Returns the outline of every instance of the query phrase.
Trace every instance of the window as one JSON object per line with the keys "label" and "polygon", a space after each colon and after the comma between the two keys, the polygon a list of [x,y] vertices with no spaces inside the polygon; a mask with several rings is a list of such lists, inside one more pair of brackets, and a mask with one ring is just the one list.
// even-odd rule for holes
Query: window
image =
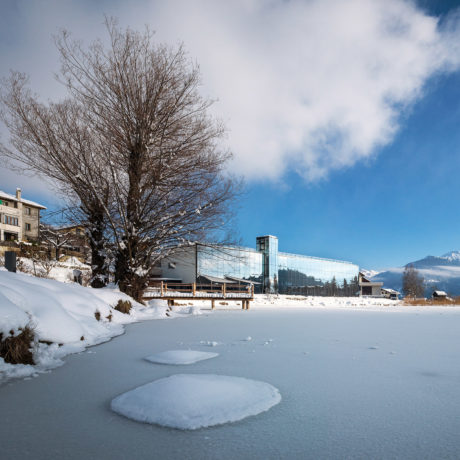
{"label": "window", "polygon": [[31,225],[30,223],[26,223],[25,226],[25,230],[27,231],[31,231]]}
{"label": "window", "polygon": [[16,217],[11,216],[7,215],[4,215],[4,223],[8,225],[11,225],[18,226],[18,218]]}
{"label": "window", "polygon": [[17,202],[14,202],[14,208],[17,208],[18,206]]}
{"label": "window", "polygon": [[31,215],[31,208],[27,207],[25,207],[25,214],[27,215]]}
{"label": "window", "polygon": [[80,228],[76,228],[76,235],[80,235],[81,233],[81,229]]}

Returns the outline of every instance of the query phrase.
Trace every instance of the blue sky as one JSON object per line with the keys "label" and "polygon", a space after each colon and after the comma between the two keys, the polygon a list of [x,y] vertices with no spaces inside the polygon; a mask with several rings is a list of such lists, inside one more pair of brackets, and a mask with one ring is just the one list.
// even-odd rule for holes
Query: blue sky
{"label": "blue sky", "polygon": [[[238,231],[243,245],[254,246],[257,234],[274,234],[280,238],[280,250],[348,260],[370,269],[399,266],[428,254],[437,255],[460,248],[460,182],[457,178],[460,164],[460,8],[460,1],[350,0],[271,0],[236,0],[232,2],[204,0],[138,0],[133,2],[109,1],[5,0],[0,6],[0,37],[1,77],[11,68],[29,73],[33,89],[48,99],[64,94],[51,75],[59,66],[51,37],[61,26],[70,29],[76,37],[88,40],[104,36],[103,14],[119,17],[121,25],[142,28],[147,22],[159,40],[175,44],[181,41],[201,66],[204,95],[218,99],[213,110],[228,126],[227,146],[235,153],[230,169],[246,178],[246,192],[238,209]],[[0,189],[10,192],[21,185],[25,196],[56,209],[60,204],[51,187],[41,179],[0,169]],[[7,142],[7,133],[0,127],[1,140]]]}
{"label": "blue sky", "polygon": [[428,255],[440,255],[452,250],[460,250],[460,74],[455,74],[448,77],[439,77],[429,82],[426,96],[417,103],[403,121],[401,130],[392,144],[378,151],[375,157],[333,174],[328,179],[312,184],[307,184],[293,172],[284,178],[287,188],[265,183],[248,185],[247,199],[240,209],[239,220],[244,244],[252,246],[255,234],[266,233],[277,235],[280,241],[280,250],[355,261],[361,266],[374,269],[403,265]]}

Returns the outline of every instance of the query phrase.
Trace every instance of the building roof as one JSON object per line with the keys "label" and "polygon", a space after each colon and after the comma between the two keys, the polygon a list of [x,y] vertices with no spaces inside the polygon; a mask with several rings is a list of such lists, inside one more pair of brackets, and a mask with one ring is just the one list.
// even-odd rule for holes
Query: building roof
{"label": "building roof", "polygon": [[447,296],[447,293],[445,291],[435,290],[433,293],[433,295],[440,296]]}
{"label": "building roof", "polygon": [[262,283],[245,279],[240,278],[228,275],[225,275],[225,278],[229,280],[244,284],[248,284],[248,285],[252,284],[257,285],[261,285]]}
{"label": "building roof", "polygon": [[212,283],[229,284],[236,284],[236,282],[234,281],[223,278],[213,276],[209,275],[201,274],[198,276],[201,277]]}
{"label": "building roof", "polygon": [[46,207],[40,204],[33,201],[22,198],[19,200],[13,195],[7,193],[0,190],[0,198],[4,198],[10,201],[21,202],[30,206],[35,207],[42,209],[47,209]]}
{"label": "building roof", "polygon": [[382,291],[388,292],[389,293],[400,294],[400,292],[390,288],[382,288]]}

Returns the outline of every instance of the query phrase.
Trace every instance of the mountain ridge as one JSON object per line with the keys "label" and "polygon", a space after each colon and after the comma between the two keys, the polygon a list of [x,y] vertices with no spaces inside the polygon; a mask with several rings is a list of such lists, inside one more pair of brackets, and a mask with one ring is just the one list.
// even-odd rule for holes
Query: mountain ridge
{"label": "mountain ridge", "polygon": [[422,259],[407,264],[403,267],[390,268],[375,275],[371,276],[372,281],[379,281],[384,283],[384,287],[393,289],[402,292],[402,277],[405,267],[412,265],[424,279],[425,289],[425,296],[430,296],[435,289],[447,291],[450,295],[460,295],[460,251],[454,250],[440,256],[435,256],[429,255]]}

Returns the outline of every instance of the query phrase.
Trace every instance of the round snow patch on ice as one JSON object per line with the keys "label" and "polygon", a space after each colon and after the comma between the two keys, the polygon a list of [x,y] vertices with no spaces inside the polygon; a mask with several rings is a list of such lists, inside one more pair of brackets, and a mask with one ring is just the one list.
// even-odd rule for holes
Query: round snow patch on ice
{"label": "round snow patch on ice", "polygon": [[111,403],[111,409],[120,414],[137,421],[147,423],[151,423],[174,428],[191,430],[241,420],[249,416],[256,415],[269,409],[281,401],[281,396],[278,390],[269,384],[244,378],[209,374],[177,374],[169,377],[160,379],[127,392],[113,399]]}
{"label": "round snow patch on ice", "polygon": [[196,363],[196,362],[216,357],[220,354],[216,353],[195,351],[191,350],[168,350],[170,351],[159,352],[149,356],[145,357],[144,359],[150,362],[159,364],[180,365],[186,365]]}

